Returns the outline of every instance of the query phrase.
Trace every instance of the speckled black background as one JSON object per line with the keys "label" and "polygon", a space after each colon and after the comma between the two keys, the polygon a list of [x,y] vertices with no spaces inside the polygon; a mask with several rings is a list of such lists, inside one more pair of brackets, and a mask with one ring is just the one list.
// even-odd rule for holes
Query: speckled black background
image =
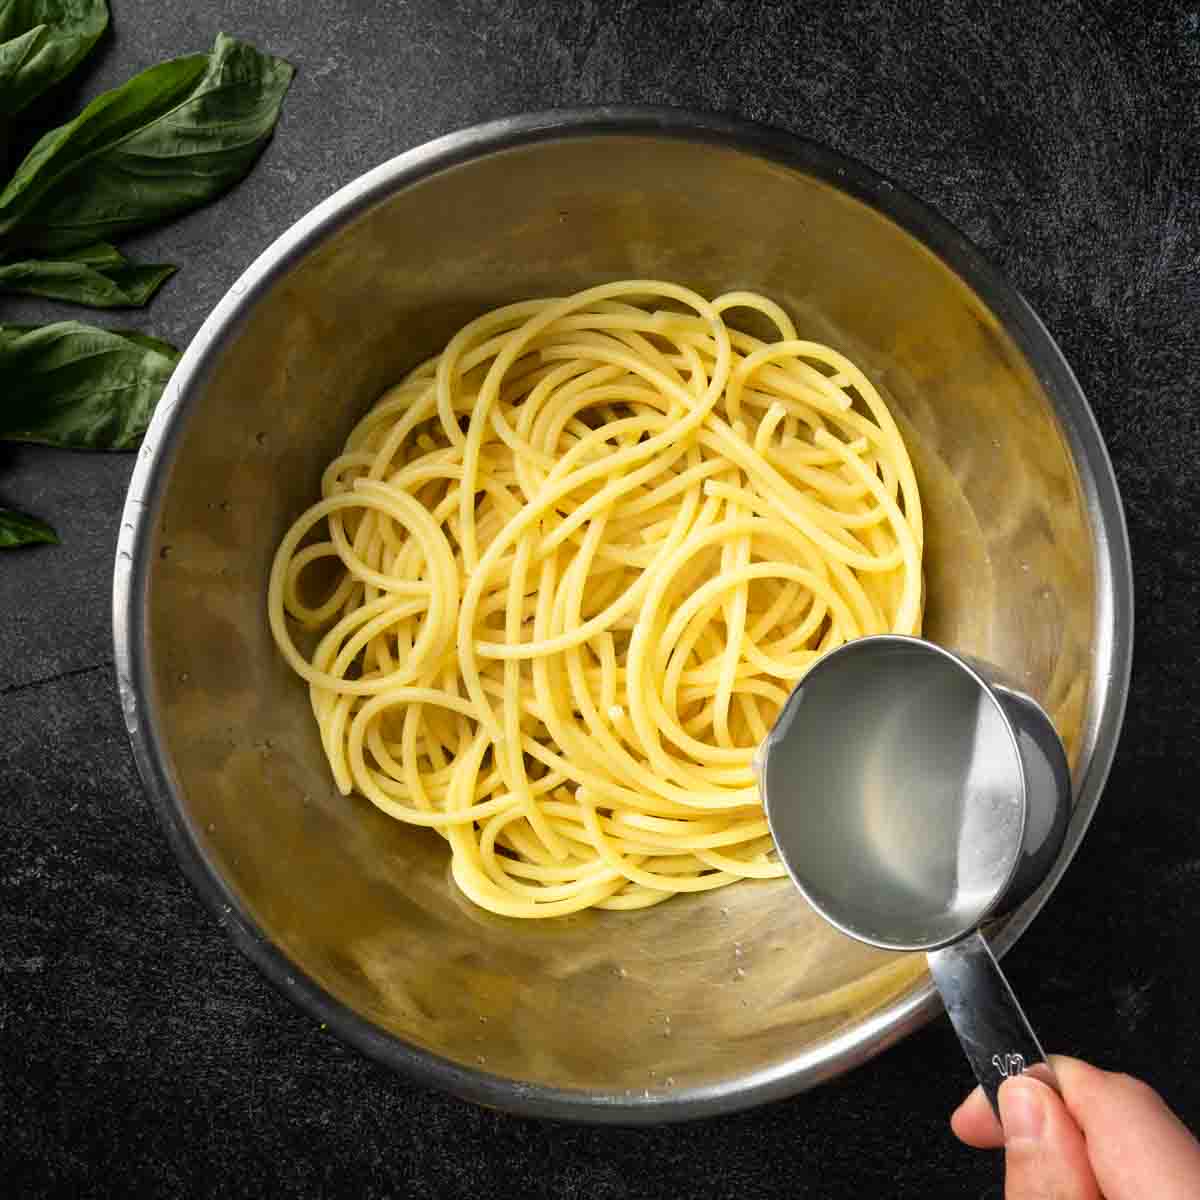
{"label": "speckled black background", "polygon": [[[669,103],[737,113],[819,139],[889,174],[970,234],[1032,302],[1062,345],[1097,413],[1125,496],[1136,565],[1138,620],[1134,685],[1120,751],[1099,816],[1057,894],[1007,963],[1046,1045],[1147,1076],[1194,1127],[1200,1126],[1200,685],[1197,681],[1200,275],[1200,9],[1169,4],[868,1],[810,4],[334,0],[112,0],[114,27],[91,67],[55,101],[65,117],[81,100],[162,58],[206,47],[221,28],[286,56],[299,68],[276,139],[249,180],[221,202],[134,244],[141,257],[183,265],[141,324],[184,345],[237,274],[284,228],[339,185],[393,154],[474,121],[523,110],[604,101]],[[841,1081],[758,1111],[681,1127],[638,1130],[576,1128],[503,1117],[415,1087],[349,1052],[273,991],[228,943],[179,875],[140,790],[115,699],[110,640],[110,565],[131,459],[0,448],[0,502],[37,511],[58,526],[63,546],[5,553],[0,562],[0,1191],[6,1195],[561,1197],[565,1198],[1000,1196],[999,1160],[958,1146],[945,1120],[968,1083],[968,1071],[944,1020]],[[68,311],[57,306],[4,302],[0,320],[45,319]]]}

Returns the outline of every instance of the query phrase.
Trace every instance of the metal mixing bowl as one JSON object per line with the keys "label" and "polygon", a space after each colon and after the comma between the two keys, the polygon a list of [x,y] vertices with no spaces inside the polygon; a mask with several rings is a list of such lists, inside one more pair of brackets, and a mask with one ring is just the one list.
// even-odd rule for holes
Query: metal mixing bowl
{"label": "metal mixing bowl", "polygon": [[1127,691],[1132,635],[1131,562],[1116,483],[1094,420],[1070,370],[1037,317],[957,232],[922,205],[864,167],[796,138],[723,119],[664,110],[600,109],[507,119],[443,138],[392,160],[342,189],[288,231],[247,270],[201,328],[164,395],[135,467],[118,548],[114,604],[119,691],[141,774],[184,871],[238,946],[291,998],[351,1044],[416,1079],[486,1104],[528,1114],[604,1121],[653,1122],[731,1110],[797,1091],[867,1060],[938,1011],[920,962],[893,960],[841,937],[810,913],[788,881],[750,882],[636,912],[588,913],[548,922],[514,922],[476,910],[453,890],[443,842],[334,791],[302,684],[283,664],[268,635],[264,600],[270,556],[287,525],[317,495],[319,475],[361,412],[392,382],[478,312],[518,298],[560,294],[621,276],[673,278],[709,294],[754,287],[784,303],[806,334],[834,343],[867,370],[902,417],[928,513],[926,635],[998,665],[1048,707],[1070,749],[1076,802],[1065,848],[1048,882],[996,937],[1002,951],[1022,932],[1066,867],[1096,807],[1114,752]]}

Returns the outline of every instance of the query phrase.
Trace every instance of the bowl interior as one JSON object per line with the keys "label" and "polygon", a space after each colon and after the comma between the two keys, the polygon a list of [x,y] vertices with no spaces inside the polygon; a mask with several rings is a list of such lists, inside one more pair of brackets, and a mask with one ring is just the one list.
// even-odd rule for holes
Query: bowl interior
{"label": "bowl interior", "polygon": [[276,655],[264,617],[270,556],[291,519],[317,495],[319,475],[356,419],[384,388],[479,312],[517,298],[563,293],[618,276],[677,279],[709,295],[746,286],[784,303],[804,333],[839,347],[868,371],[901,419],[922,487],[928,522],[926,636],[997,664],[1047,707],[1067,744],[1077,782],[1086,774],[1102,694],[1094,677],[1094,647],[1110,614],[1098,604],[1096,541],[1063,420],[1003,320],[934,252],[877,208],[843,190],[832,168],[792,166],[732,145],[638,132],[545,137],[475,155],[449,153],[432,174],[409,166],[343,221],[328,221],[210,323],[190,351],[168,445],[159,451],[157,495],[146,511],[145,657],[156,744],[180,826],[258,929],[307,978],[378,1028],[384,1058],[391,1038],[529,1088],[568,1089],[593,1104],[737,1090],[754,1078],[808,1079],[835,1036],[844,1051],[869,1024],[876,1043],[898,998],[925,984],[923,960],[893,957],[846,940],[810,913],[789,882],[751,882],[632,913],[589,913],[542,923],[508,921],[474,909],[452,887],[440,838],[390,821],[361,799],[338,796],[325,765],[304,688]]}

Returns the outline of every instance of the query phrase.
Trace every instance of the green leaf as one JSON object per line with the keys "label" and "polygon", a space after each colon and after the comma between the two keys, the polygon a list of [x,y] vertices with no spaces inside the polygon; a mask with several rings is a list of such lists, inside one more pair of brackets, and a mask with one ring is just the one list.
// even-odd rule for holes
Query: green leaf
{"label": "green leaf", "polygon": [[90,50],[108,25],[109,15],[106,0],[0,0],[0,115],[11,116],[19,112],[40,95],[69,75]]}
{"label": "green leaf", "polygon": [[0,195],[0,241],[8,246],[61,251],[126,234],[212,200],[245,176],[271,135],[294,70],[291,65],[221,33],[210,54],[188,56],[149,68],[121,87],[97,97],[74,121],[46,134],[31,151]]}
{"label": "green leaf", "polygon": [[60,255],[61,259],[84,264],[94,267],[101,268],[120,266],[127,261],[116,247],[104,242],[98,242]]}
{"label": "green leaf", "polygon": [[28,294],[103,308],[143,306],[175,271],[176,267],[166,264],[136,264],[124,258],[117,249],[103,242],[47,260],[25,260],[0,264],[0,291]]}
{"label": "green leaf", "polygon": [[173,357],[177,361],[182,354],[170,343],[139,331],[127,329],[118,329],[113,331],[135,344],[157,352],[167,357]]}
{"label": "green leaf", "polygon": [[125,450],[135,446],[145,431],[156,404],[180,356],[175,347],[145,335],[102,329],[71,320],[38,327],[0,326],[0,439],[41,443],[71,448]]}
{"label": "green leaf", "polygon": [[60,540],[52,527],[35,517],[12,510],[0,508],[0,549],[10,548],[37,543],[48,543],[57,544]]}

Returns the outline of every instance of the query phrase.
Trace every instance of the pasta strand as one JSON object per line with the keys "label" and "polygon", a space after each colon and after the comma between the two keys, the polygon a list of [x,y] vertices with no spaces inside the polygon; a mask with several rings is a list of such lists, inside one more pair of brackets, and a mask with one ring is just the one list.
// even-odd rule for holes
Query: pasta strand
{"label": "pasta strand", "polygon": [[[631,910],[743,880],[782,876],[755,786],[753,756],[791,689],[821,654],[853,638],[882,631],[919,635],[923,599],[921,506],[911,462],[885,401],[860,369],[835,349],[802,338],[779,304],[749,291],[709,299],[672,282],[626,279],[558,298],[525,301],[482,315],[380,398],[321,477],[321,498],[296,520],[277,548],[268,589],[268,621],[283,658],[305,681],[335,784],[344,795],[355,791],[391,817],[436,831],[449,845],[451,876],[466,898],[495,913],[520,918],[554,917],[590,907]],[[726,323],[727,313],[757,312],[779,335],[766,343]]]}

